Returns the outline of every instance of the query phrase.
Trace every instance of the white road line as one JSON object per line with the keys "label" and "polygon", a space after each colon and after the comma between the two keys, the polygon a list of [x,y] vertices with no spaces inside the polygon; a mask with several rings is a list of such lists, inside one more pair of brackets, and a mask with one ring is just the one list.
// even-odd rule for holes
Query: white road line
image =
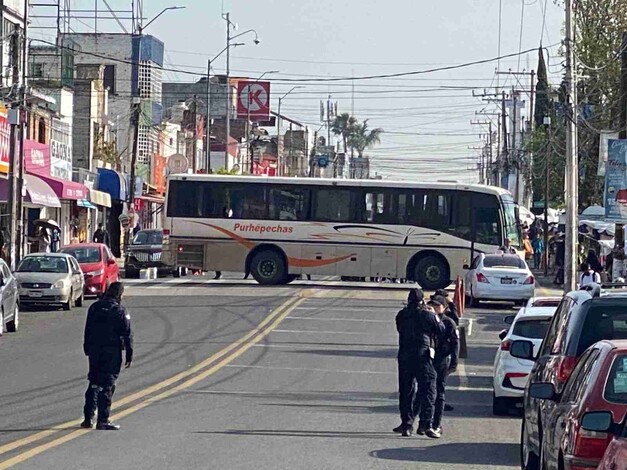
{"label": "white road line", "polygon": [[391,322],[387,320],[359,319],[347,318],[329,318],[307,317],[302,317],[290,316],[285,319],[288,320],[292,319],[297,320],[301,320],[324,321],[335,321],[356,322],[379,323],[383,323],[388,324]]}
{"label": "white road line", "polygon": [[[318,331],[314,330],[298,330],[276,329],[271,332],[274,333],[294,333],[317,334],[334,334],[357,335],[365,335],[372,336],[372,332],[359,332],[337,331],[326,331],[322,330]],[[381,335],[376,335],[379,336]]]}

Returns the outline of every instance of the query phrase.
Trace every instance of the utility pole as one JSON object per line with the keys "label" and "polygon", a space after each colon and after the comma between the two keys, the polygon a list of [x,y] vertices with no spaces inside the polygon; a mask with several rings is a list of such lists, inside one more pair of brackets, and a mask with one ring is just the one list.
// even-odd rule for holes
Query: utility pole
{"label": "utility pole", "polygon": [[229,11],[225,14],[226,24],[226,74],[227,96],[226,110],[225,135],[225,169],[229,170],[228,166],[230,142],[230,122],[232,101],[230,79],[230,40],[231,42],[230,32],[231,24]]}
{"label": "utility pole", "polygon": [[[503,147],[502,160],[508,163],[508,167],[510,162],[509,159],[510,155],[509,154],[508,142],[507,125],[507,116],[505,103],[505,99],[506,95],[504,91],[502,93],[502,113],[501,117],[502,125],[501,124],[502,129],[503,143],[502,141]],[[499,174],[498,177],[503,176]]]}
{"label": "utility pole", "polygon": [[207,164],[207,174],[211,173],[211,82],[209,81],[209,77],[211,74],[211,59],[207,59],[207,122],[205,122],[205,134],[207,134],[207,140],[205,152],[205,157]]}
{"label": "utility pole", "polygon": [[[621,90],[619,122],[619,139],[627,139],[627,32],[623,32],[623,37],[621,57]],[[624,253],[624,233],[623,224],[615,224],[615,250],[620,250],[621,253]],[[616,256],[614,258],[615,262],[619,261]]]}
{"label": "utility pole", "polygon": [[191,119],[193,128],[192,131],[192,170],[194,174],[197,172],[197,147],[198,133],[197,128],[198,130],[197,121],[197,95],[193,95],[193,100],[192,104],[193,106],[192,117]]}
{"label": "utility pole", "polygon": [[[129,212],[134,211],[135,190],[136,166],[138,150],[139,130],[139,125],[141,110],[141,102],[133,103],[133,108],[131,116],[131,124],[134,131],[130,170],[130,185],[128,197]],[[133,218],[131,218],[125,234],[125,251],[127,251],[131,235]]]}
{"label": "utility pole", "polygon": [[[10,161],[9,176],[9,186],[8,203],[10,215],[9,222],[9,231],[11,235],[9,253],[11,271],[14,271],[17,264],[17,247],[20,243],[16,237],[18,221],[18,199],[20,199],[22,193],[17,191],[19,167],[20,165],[17,149],[17,128],[19,121],[19,103],[14,100],[11,106],[10,122],[10,142],[9,157]],[[12,82],[14,87],[19,81],[19,31],[17,25],[10,38],[10,52],[12,68]]]}
{"label": "utility pole", "polygon": [[519,159],[519,153],[517,147],[518,118],[517,113],[517,94],[512,90],[513,107],[512,112],[512,141],[511,145],[512,153],[512,157],[515,162],[516,172],[515,195],[514,199],[517,204],[520,204],[520,173],[521,167]]}
{"label": "utility pole", "polygon": [[565,42],[566,54],[566,72],[567,104],[566,117],[567,121],[566,144],[566,217],[565,250],[565,274],[564,291],[567,292],[576,289],[576,260],[578,236],[577,221],[578,195],[578,158],[577,151],[578,147],[576,122],[577,116],[577,103],[574,48],[575,38],[575,28],[573,6],[573,0],[565,0],[565,26],[566,38]]}
{"label": "utility pole", "polygon": [[550,195],[549,191],[550,177],[550,158],[552,154],[552,145],[551,140],[552,136],[551,121],[550,117],[544,117],[544,123],[547,127],[548,134],[547,146],[545,154],[545,168],[544,201],[544,231],[543,235],[544,241],[544,250],[543,254],[544,262],[544,273],[545,277],[548,276],[548,229],[549,225],[548,220],[548,212]]}

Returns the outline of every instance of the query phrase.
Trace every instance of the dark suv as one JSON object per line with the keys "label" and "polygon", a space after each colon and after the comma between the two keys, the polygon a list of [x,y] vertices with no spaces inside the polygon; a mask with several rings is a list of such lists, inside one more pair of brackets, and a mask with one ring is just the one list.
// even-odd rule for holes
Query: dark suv
{"label": "dark suv", "polygon": [[126,278],[137,278],[141,269],[156,267],[159,275],[172,275],[175,277],[180,277],[180,269],[164,264],[161,260],[163,245],[163,234],[162,230],[155,230],[140,230],[135,236],[129,246],[126,254],[124,267]]}
{"label": "dark suv", "polygon": [[602,292],[597,288],[595,291],[574,291],[565,295],[557,309],[539,351],[537,359],[533,354],[533,343],[524,340],[512,342],[510,351],[513,356],[523,359],[531,359],[536,361],[529,377],[524,396],[524,413],[521,434],[521,468],[526,469],[540,469],[543,430],[548,414],[556,404],[552,401],[533,398],[529,395],[529,386],[534,383],[552,383],[557,394],[561,394],[565,384],[575,367],[579,358],[586,349],[598,341],[606,339],[627,339],[627,291]]}

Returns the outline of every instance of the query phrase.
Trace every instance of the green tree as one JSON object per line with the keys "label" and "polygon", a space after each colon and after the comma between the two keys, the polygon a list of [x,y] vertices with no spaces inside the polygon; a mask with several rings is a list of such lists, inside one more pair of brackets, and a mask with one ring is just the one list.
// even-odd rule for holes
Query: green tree
{"label": "green tree", "polygon": [[120,156],[117,151],[117,147],[115,142],[109,142],[105,141],[104,134],[100,132],[94,136],[94,157],[96,160],[100,160],[111,165],[118,170],[121,168],[121,161]]}
{"label": "green tree", "polygon": [[331,125],[331,130],[334,134],[342,137],[344,153],[347,153],[348,143],[349,139],[353,136],[357,123],[357,119],[348,113],[344,113],[335,117],[335,118]]}
{"label": "green tree", "polygon": [[360,159],[363,155],[365,150],[381,142],[381,136],[384,132],[382,128],[369,129],[368,124],[368,120],[366,119],[360,124],[356,124],[353,132],[347,141],[348,145],[356,150]]}

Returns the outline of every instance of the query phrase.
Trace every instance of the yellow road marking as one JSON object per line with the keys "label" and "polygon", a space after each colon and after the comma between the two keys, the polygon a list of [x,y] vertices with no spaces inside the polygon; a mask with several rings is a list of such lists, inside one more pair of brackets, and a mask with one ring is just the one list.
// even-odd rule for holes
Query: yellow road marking
{"label": "yellow road marking", "polygon": [[[246,342],[262,331],[258,339],[250,344],[255,344],[262,338],[268,335],[279,323],[272,323],[270,328],[263,331],[265,327],[278,317],[282,320],[298,305],[303,302],[306,298],[293,297],[282,304],[270,314],[252,330],[244,336],[198,364],[167,379],[123,398],[114,403],[113,410],[117,409],[161,390],[200,371],[243,344],[246,351],[251,346],[246,346]],[[78,426],[83,419],[76,419],[56,426],[52,428],[0,446],[0,455],[41,440],[60,432]],[[90,430],[81,430],[69,435],[78,434],[74,437]],[[0,469],[7,468],[4,462],[0,464]],[[57,439],[60,440],[68,436]]]}
{"label": "yellow road marking", "polygon": [[[205,379],[219,370],[243,354],[269,334],[296,308],[305,301],[305,298],[297,298],[292,304],[285,307],[280,315],[275,315],[274,319],[270,325],[263,331],[232,354],[224,358],[218,363],[206,370],[180,384],[144,401],[111,416],[112,420],[118,420],[136,412],[152,404],[165,399]],[[48,450],[56,447],[90,432],[90,430],[84,429],[80,429],[36,447],[14,457],[0,463],[0,470],[4,470],[21,463]]]}

